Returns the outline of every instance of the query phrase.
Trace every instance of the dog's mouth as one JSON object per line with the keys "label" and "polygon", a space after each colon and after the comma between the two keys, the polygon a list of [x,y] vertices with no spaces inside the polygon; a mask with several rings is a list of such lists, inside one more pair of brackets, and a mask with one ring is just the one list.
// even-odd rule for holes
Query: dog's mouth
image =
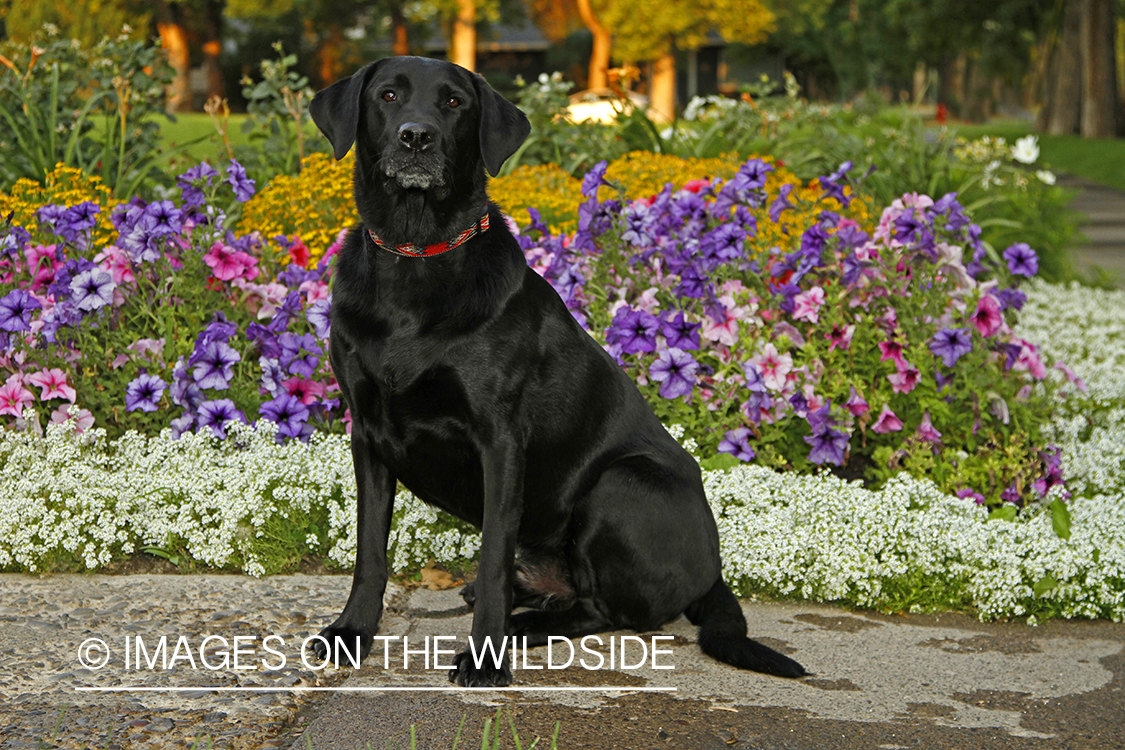
{"label": "dog's mouth", "polygon": [[384,172],[387,177],[395,180],[399,187],[406,189],[415,189],[426,190],[437,187],[443,187],[446,181],[442,169],[430,159],[423,160],[410,157],[388,158],[384,160]]}

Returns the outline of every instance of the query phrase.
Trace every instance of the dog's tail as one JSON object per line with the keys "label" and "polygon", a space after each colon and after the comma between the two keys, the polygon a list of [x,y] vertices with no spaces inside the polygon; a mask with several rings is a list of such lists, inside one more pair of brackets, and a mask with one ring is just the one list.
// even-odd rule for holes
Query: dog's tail
{"label": "dog's tail", "polygon": [[807,674],[806,670],[796,661],[747,637],[747,624],[738,600],[720,577],[705,595],[687,607],[685,613],[689,620],[700,627],[698,641],[702,651],[717,660],[740,668],[782,677],[800,677]]}

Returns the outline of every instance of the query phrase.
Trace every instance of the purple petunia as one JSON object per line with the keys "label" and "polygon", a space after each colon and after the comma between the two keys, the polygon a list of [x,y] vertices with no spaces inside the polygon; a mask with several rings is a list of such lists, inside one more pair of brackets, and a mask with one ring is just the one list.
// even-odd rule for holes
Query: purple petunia
{"label": "purple petunia", "polygon": [[211,187],[211,179],[220,174],[205,162],[198,164],[177,177],[177,185],[182,191],[182,205],[186,208],[192,208],[200,206],[206,202],[206,197],[202,189]]}
{"label": "purple petunia", "polygon": [[1038,258],[1036,252],[1030,248],[1027,243],[1016,243],[1007,248],[1003,253],[1003,257],[1007,264],[1010,272],[1015,275],[1034,276],[1038,273]]}
{"label": "purple petunia", "polygon": [[683,396],[687,397],[693,390],[695,382],[695,373],[699,370],[699,365],[690,353],[674,347],[669,347],[659,352],[649,369],[649,376],[652,380],[661,384],[659,391],[662,398],[671,399]]}
{"label": "purple petunia", "polygon": [[230,380],[233,376],[233,365],[240,361],[241,357],[237,351],[224,342],[211,340],[199,353],[199,357],[195,359],[195,367],[193,373],[195,382],[200,389],[213,389],[220,390],[229,388]]}
{"label": "purple petunia", "polygon": [[146,227],[150,238],[154,238],[178,234],[182,227],[182,212],[171,201],[163,200],[151,203],[145,207],[144,212],[146,219]]}
{"label": "purple petunia", "polygon": [[284,394],[271,401],[263,403],[259,410],[260,415],[276,423],[279,427],[278,436],[279,440],[284,437],[299,438],[303,433],[310,413],[308,408],[297,398],[289,394]]}
{"label": "purple petunia", "polygon": [[935,334],[929,345],[930,350],[943,361],[947,367],[953,367],[960,357],[972,351],[972,342],[970,333],[968,329],[942,329]]}
{"label": "purple petunia", "polygon": [[852,161],[846,161],[840,165],[836,172],[829,176],[822,176],[817,178],[820,186],[827,198],[834,198],[846,208],[850,203],[850,197],[844,194],[844,186],[840,184],[846,175],[853,167]]}
{"label": "purple petunia", "polygon": [[601,185],[607,184],[604,177],[608,167],[608,163],[605,159],[595,164],[592,169],[585,174],[582,181],[581,190],[582,195],[587,198],[596,198],[597,192]]}
{"label": "purple petunia", "polygon": [[668,346],[687,351],[700,349],[700,336],[699,331],[701,324],[687,321],[682,310],[671,319],[662,321],[661,332],[665,337]]}
{"label": "purple petunia", "polygon": [[115,286],[111,274],[96,268],[90,268],[71,279],[70,287],[73,303],[81,310],[88,312],[94,311],[112,303]]}
{"label": "purple petunia", "polygon": [[224,427],[225,423],[232,420],[247,423],[246,418],[230,399],[218,399],[204,402],[198,406],[197,424],[199,428],[210,428],[213,433],[221,439],[225,439],[227,435]]}
{"label": "purple petunia", "polygon": [[812,448],[807,459],[816,464],[830,463],[842,466],[850,437],[846,433],[824,424],[821,429],[803,438]]}
{"label": "purple petunia", "polygon": [[232,158],[227,168],[227,181],[233,188],[236,198],[240,202],[247,202],[255,193],[255,181],[249,178],[244,167]]}
{"label": "purple petunia", "polygon": [[31,317],[32,312],[42,307],[40,302],[23,289],[15,289],[0,299],[0,330],[11,332],[25,331],[30,329]]}
{"label": "purple petunia", "polygon": [[718,446],[719,452],[728,453],[743,461],[751,461],[756,457],[756,453],[749,443],[749,439],[752,433],[747,427],[740,427],[726,432],[724,437]]}
{"label": "purple petunia", "polygon": [[140,410],[146,412],[158,411],[158,403],[168,385],[161,378],[142,372],[142,374],[129,383],[126,388],[126,411]]}
{"label": "purple petunia", "polygon": [[314,329],[316,337],[322,340],[328,339],[330,332],[330,313],[332,298],[330,293],[327,298],[320,299],[310,305],[306,312],[307,319]]}
{"label": "purple petunia", "polygon": [[788,183],[780,186],[778,196],[769,207],[768,211],[771,221],[777,223],[782,212],[795,206],[788,198],[793,189],[793,185]]}
{"label": "purple petunia", "polygon": [[622,348],[622,352],[626,354],[635,354],[654,351],[656,347],[656,337],[660,329],[660,321],[654,316],[642,310],[634,310],[627,306],[623,306],[617,311],[611,324],[607,330],[606,339],[609,344],[619,343]]}

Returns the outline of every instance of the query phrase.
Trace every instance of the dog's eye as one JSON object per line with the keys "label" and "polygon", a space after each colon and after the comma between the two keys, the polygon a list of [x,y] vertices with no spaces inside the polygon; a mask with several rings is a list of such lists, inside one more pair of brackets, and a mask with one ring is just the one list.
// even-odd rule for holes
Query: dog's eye
{"label": "dog's eye", "polygon": [[449,107],[454,108],[459,107],[462,103],[460,99],[456,97],[450,97],[447,102]]}
{"label": "dog's eye", "polygon": [[381,95],[381,97],[384,101],[391,102],[395,101],[397,98],[396,92],[388,90]]}

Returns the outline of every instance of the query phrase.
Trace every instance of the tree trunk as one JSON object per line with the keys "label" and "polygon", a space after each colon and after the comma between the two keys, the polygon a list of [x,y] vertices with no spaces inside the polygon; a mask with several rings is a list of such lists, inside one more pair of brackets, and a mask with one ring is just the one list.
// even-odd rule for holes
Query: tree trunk
{"label": "tree trunk", "polygon": [[402,56],[409,55],[409,42],[407,25],[401,4],[394,4],[391,15],[392,21],[393,35],[392,54],[396,56]]}
{"label": "tree trunk", "polygon": [[457,14],[453,24],[452,42],[450,50],[450,61],[471,71],[475,69],[476,55],[475,0],[457,0]]}
{"label": "tree trunk", "polygon": [[588,72],[587,89],[594,89],[606,88],[608,84],[608,77],[607,73],[610,63],[610,55],[612,39],[610,32],[600,23],[594,14],[590,5],[590,0],[577,0],[577,7],[583,23],[593,36],[593,47],[590,58]]}
{"label": "tree trunk", "polygon": [[1111,0],[1081,0],[1082,6],[1080,41],[1082,92],[1080,130],[1082,137],[1095,137],[1110,138],[1116,136],[1116,91],[1114,49],[1113,43],[1114,21]]}
{"label": "tree trunk", "polygon": [[174,77],[168,91],[167,104],[168,110],[174,112],[186,111],[191,106],[190,75],[190,55],[184,26],[170,20],[157,22],[157,29],[163,46],[168,52],[169,63],[174,71]]}
{"label": "tree trunk", "polygon": [[204,68],[207,76],[208,88],[208,98],[216,96],[222,98],[225,94],[225,87],[220,63],[223,15],[223,3],[212,0],[207,5],[206,39],[202,46],[202,50],[204,54]]}
{"label": "tree trunk", "polygon": [[1077,132],[1082,95],[1082,80],[1079,50],[1081,33],[1081,4],[1086,0],[1067,0],[1064,12],[1062,33],[1056,50],[1048,98],[1050,110],[1047,120],[1047,132],[1054,135],[1068,135]]}
{"label": "tree trunk", "polygon": [[670,50],[653,61],[650,83],[650,113],[653,120],[659,123],[669,123],[674,119],[675,105],[675,56]]}

